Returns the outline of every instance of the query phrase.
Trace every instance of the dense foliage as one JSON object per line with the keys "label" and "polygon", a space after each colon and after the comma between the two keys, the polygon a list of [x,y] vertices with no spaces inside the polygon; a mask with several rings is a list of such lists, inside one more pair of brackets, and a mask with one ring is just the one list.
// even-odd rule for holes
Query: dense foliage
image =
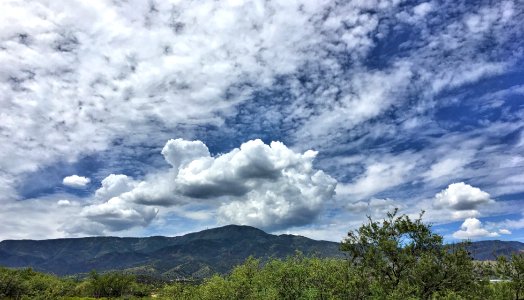
{"label": "dense foliage", "polygon": [[17,270],[0,267],[0,299],[70,299],[74,297],[90,297],[94,298],[109,297],[122,297],[126,298],[135,297],[145,297],[150,295],[153,287],[137,282],[135,276],[116,272],[112,272],[104,274],[99,274],[95,272],[90,273],[88,277],[82,280],[77,280],[70,278],[60,278],[52,275],[36,272],[30,269],[23,269]]}
{"label": "dense foliage", "polygon": [[[510,258],[502,258],[492,263],[481,263],[473,261],[463,244],[443,245],[442,237],[432,232],[430,226],[423,223],[421,217],[413,221],[406,215],[399,216],[395,210],[380,222],[371,219],[357,230],[349,232],[347,238],[339,245],[347,258],[324,258],[305,256],[299,252],[285,259],[276,258],[267,260],[250,258],[226,275],[215,275],[202,281],[187,280],[160,284],[152,282],[144,283],[133,275],[113,272],[100,274],[93,271],[84,279],[62,278],[25,269],[0,268],[0,299],[67,299],[112,298],[128,299],[141,298],[168,299],[521,299],[524,289],[524,254],[514,255]],[[490,282],[490,278],[500,279]]]}
{"label": "dense foliage", "polygon": [[422,214],[417,220],[411,220],[407,215],[399,216],[395,211],[388,214],[386,219],[381,222],[376,222],[370,219],[368,223],[361,226],[358,230],[349,232],[347,237],[341,244],[341,250],[347,252],[350,265],[364,279],[361,286],[369,285],[362,293],[362,297],[380,298],[380,295],[387,295],[389,299],[430,299],[435,295],[453,293],[470,297],[474,297],[474,293],[483,289],[485,282],[476,268],[464,245],[444,246],[442,237],[432,232],[430,227],[422,222]]}
{"label": "dense foliage", "polygon": [[507,284],[510,288],[513,293],[515,299],[524,299],[524,253],[520,253],[518,254],[513,254],[510,260],[502,256],[498,258],[496,266],[496,272],[501,279],[507,280]]}

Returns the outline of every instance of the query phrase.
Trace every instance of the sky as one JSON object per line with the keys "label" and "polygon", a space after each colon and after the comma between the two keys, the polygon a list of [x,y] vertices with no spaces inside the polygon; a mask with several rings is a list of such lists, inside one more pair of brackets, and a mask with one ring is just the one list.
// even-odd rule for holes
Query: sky
{"label": "sky", "polygon": [[7,0],[0,3],[0,239],[40,239],[102,235],[121,236],[178,235],[228,224],[251,225],[276,234],[298,234],[317,239],[337,241],[371,217],[378,220],[395,208],[415,218],[424,210],[423,220],[448,241],[492,239],[524,241],[524,3],[520,1],[403,0],[299,1],[193,1],[153,0],[147,1]]}

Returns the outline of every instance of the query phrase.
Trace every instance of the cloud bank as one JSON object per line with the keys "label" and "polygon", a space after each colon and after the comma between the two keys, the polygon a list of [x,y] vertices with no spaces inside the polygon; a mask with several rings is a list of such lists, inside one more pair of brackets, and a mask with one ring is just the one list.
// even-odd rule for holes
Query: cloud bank
{"label": "cloud bank", "polygon": [[226,224],[232,223],[250,225],[268,229],[278,229],[309,224],[318,216],[333,197],[337,181],[322,171],[313,168],[313,161],[318,153],[310,150],[303,153],[296,153],[280,142],[272,142],[268,145],[260,140],[251,140],[227,153],[211,156],[205,144],[200,141],[188,141],[181,139],[167,141],[161,152],[167,163],[173,167],[167,171],[152,174],[142,181],[135,180],[125,175],[112,174],[102,180],[101,186],[95,193],[95,203],[83,208],[80,215],[89,221],[85,224],[75,224],[69,231],[81,231],[95,223],[106,227],[102,230],[115,231],[127,229],[134,226],[147,226],[159,212],[159,207],[168,207],[199,203],[207,206],[212,210],[216,210],[219,223]]}

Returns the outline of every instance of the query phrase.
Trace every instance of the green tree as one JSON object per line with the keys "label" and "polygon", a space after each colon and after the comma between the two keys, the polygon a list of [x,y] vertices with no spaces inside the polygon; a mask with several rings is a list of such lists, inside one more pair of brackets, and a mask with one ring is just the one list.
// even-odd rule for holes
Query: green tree
{"label": "green tree", "polygon": [[524,291],[524,253],[520,253],[518,254],[513,254],[510,260],[503,256],[499,256],[497,260],[496,268],[497,274],[502,278],[500,279],[509,280],[509,284],[514,294],[514,299],[518,300],[523,299],[522,295]]}
{"label": "green tree", "polygon": [[9,269],[1,267],[0,270],[0,298],[7,298],[18,299],[25,294],[26,290],[26,286],[22,277],[19,271]]}
{"label": "green tree", "polygon": [[36,272],[29,268],[16,270],[4,268],[0,267],[0,299],[55,299],[68,295],[73,291],[74,284],[71,280],[65,279],[61,279],[53,275]]}
{"label": "green tree", "polygon": [[386,218],[380,222],[368,218],[368,222],[356,230],[349,232],[347,237],[341,242],[341,250],[347,253],[350,268],[354,268],[358,274],[370,282],[369,286],[361,287],[367,289],[360,292],[360,298],[417,299],[430,299],[439,292],[447,290],[466,293],[471,290],[471,286],[478,283],[474,270],[474,264],[462,244],[451,249],[444,246],[442,236],[432,232],[431,226],[422,222],[423,211],[417,219],[413,220],[407,215],[398,215],[397,208],[393,212],[388,213]]}
{"label": "green tree", "polygon": [[88,289],[90,296],[97,298],[104,297],[120,297],[126,295],[132,295],[136,289],[140,290],[140,294],[143,293],[136,282],[134,275],[125,274],[117,272],[112,272],[104,274],[100,274],[95,271],[91,271],[88,277]]}

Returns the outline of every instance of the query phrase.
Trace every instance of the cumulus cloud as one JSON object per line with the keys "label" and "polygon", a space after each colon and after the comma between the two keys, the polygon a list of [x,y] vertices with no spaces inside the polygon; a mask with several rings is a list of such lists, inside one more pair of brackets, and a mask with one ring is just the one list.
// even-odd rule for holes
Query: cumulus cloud
{"label": "cumulus cloud", "polygon": [[443,208],[447,208],[462,211],[470,211],[476,209],[481,205],[493,202],[490,198],[490,195],[480,189],[464,183],[465,182],[460,182],[451,184],[444,190],[435,195],[434,203],[436,207]]}
{"label": "cumulus cloud", "polygon": [[288,176],[292,176],[296,173],[303,173],[307,174],[313,172],[312,163],[317,154],[315,151],[307,151],[303,154],[293,152],[282,143],[278,142],[273,142],[269,145],[264,144],[261,140],[253,140],[244,143],[238,148],[215,158],[205,157],[194,160],[185,167],[180,169],[176,180],[177,190],[181,193],[190,197],[201,198],[215,197],[225,195],[243,196],[261,183],[276,180]]}
{"label": "cumulus cloud", "polygon": [[137,226],[147,226],[154,219],[158,212],[158,208],[140,206],[125,202],[122,198],[114,197],[103,203],[88,206],[83,209],[80,216],[85,217],[91,221],[104,225],[110,231],[118,231]]}
{"label": "cumulus cloud", "polygon": [[435,209],[429,211],[429,216],[441,222],[447,220],[455,220],[474,219],[486,214],[497,214],[506,209],[502,205],[498,205],[496,209],[486,209],[495,202],[488,193],[463,182],[449,184],[446,188],[435,194],[433,198],[427,200],[426,206],[432,207]]}
{"label": "cumulus cloud", "polygon": [[234,201],[223,205],[218,209],[219,223],[231,223],[251,225],[262,228],[273,229],[279,229],[294,226],[306,225],[312,223],[320,213],[325,204],[333,196],[336,184],[336,181],[321,171],[305,173],[301,173],[291,170],[285,170],[282,177],[275,182],[266,183],[255,188],[247,194],[246,199]]}
{"label": "cumulus cloud", "polygon": [[63,200],[58,200],[57,203],[58,206],[66,206],[71,205],[71,202],[68,200],[61,199]]}
{"label": "cumulus cloud", "polygon": [[89,184],[91,181],[89,178],[81,176],[75,175],[64,177],[62,183],[67,186],[75,188],[82,188]]}
{"label": "cumulus cloud", "polygon": [[188,197],[205,199],[223,196],[230,196],[234,201],[222,205],[218,211],[220,223],[233,223],[253,225],[265,228],[308,224],[317,216],[324,203],[333,197],[336,184],[335,180],[320,170],[315,170],[312,165],[317,153],[310,150],[303,153],[296,153],[279,142],[272,142],[268,146],[260,140],[254,140],[244,143],[238,148],[215,158],[205,157],[194,160],[179,170],[175,183],[177,192]]}
{"label": "cumulus cloud", "polygon": [[102,181],[102,187],[95,193],[98,199],[110,199],[105,202],[91,205],[83,209],[82,216],[110,227],[111,231],[138,225],[147,225],[156,215],[158,211],[152,205],[168,206],[199,202],[218,207],[218,219],[220,223],[246,224],[266,228],[284,228],[290,226],[309,224],[318,216],[324,206],[333,196],[337,181],[322,171],[313,169],[313,161],[317,153],[311,150],[299,154],[279,142],[272,142],[268,145],[260,140],[253,140],[243,143],[240,147],[215,157],[210,156],[208,149],[201,141],[168,140],[162,151],[166,161],[173,167],[169,171],[152,174],[142,181],[138,182],[124,175],[110,175]]}
{"label": "cumulus cloud", "polygon": [[459,230],[453,233],[453,237],[459,239],[472,239],[490,237],[496,237],[500,235],[496,232],[489,231],[483,227],[481,221],[475,218],[467,218],[461,226]]}
{"label": "cumulus cloud", "polygon": [[96,190],[95,195],[96,198],[102,200],[107,200],[113,197],[120,195],[133,189],[137,184],[133,179],[125,175],[121,174],[111,174],[102,180],[100,188]]}
{"label": "cumulus cloud", "polygon": [[168,206],[180,204],[190,201],[180,194],[175,191],[175,186],[174,181],[176,177],[176,170],[169,170],[171,171],[148,174],[145,179],[137,183],[134,188],[118,196],[118,197],[124,199],[128,203],[136,203],[144,205],[149,205]]}
{"label": "cumulus cloud", "polygon": [[171,139],[166,143],[161,152],[167,162],[175,169],[179,169],[185,167],[189,163],[198,158],[205,157],[210,157],[209,151],[206,145],[200,141],[188,141],[181,139],[177,139],[175,140]]}

